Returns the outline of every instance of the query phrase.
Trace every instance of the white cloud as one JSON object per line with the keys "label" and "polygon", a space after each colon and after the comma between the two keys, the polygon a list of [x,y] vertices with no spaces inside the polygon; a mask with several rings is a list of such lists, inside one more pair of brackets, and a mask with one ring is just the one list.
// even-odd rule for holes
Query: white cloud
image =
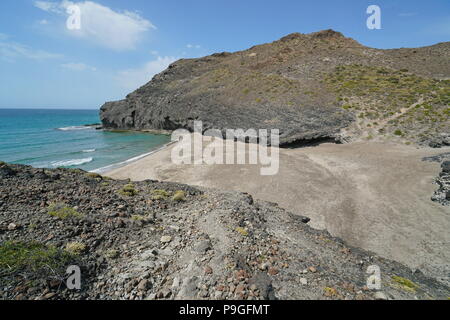
{"label": "white cloud", "polygon": [[63,11],[59,4],[54,2],[44,1],[35,1],[34,3],[35,7],[48,12],[60,13],[64,12]]}
{"label": "white cloud", "polygon": [[41,25],[48,25],[49,23],[49,21],[45,19],[41,19],[43,20],[39,20],[38,23]]}
{"label": "white cloud", "polygon": [[66,69],[74,71],[87,71],[85,70],[94,71],[98,70],[94,67],[87,65],[83,63],[67,63],[65,64],[61,64],[61,68],[62,66],[65,70]]}
{"label": "white cloud", "polygon": [[0,34],[0,58],[6,61],[10,62],[14,61],[18,58],[23,58],[37,60],[55,59],[63,57],[62,55],[48,52],[43,50],[35,49],[25,45],[16,42],[8,41],[8,36],[4,34]]}
{"label": "white cloud", "polygon": [[120,85],[124,88],[128,90],[134,90],[140,87],[150,81],[153,77],[155,75],[166,69],[170,64],[177,60],[175,57],[159,57],[155,60],[150,61],[146,63],[143,67],[134,69],[130,69],[119,72],[116,78]]}
{"label": "white cloud", "polygon": [[202,47],[199,45],[187,44],[186,47],[190,49],[195,49],[193,48],[197,49],[199,49]]}
{"label": "white cloud", "polygon": [[157,28],[149,21],[142,17],[137,12],[125,11],[119,12],[97,3],[91,1],[75,2],[64,0],[59,2],[39,1],[35,1],[34,5],[38,8],[47,12],[67,17],[66,9],[74,4],[80,8],[81,18],[81,30],[66,30],[66,33],[72,36],[92,42],[118,51],[135,49],[137,44],[141,39],[144,33],[151,29]]}

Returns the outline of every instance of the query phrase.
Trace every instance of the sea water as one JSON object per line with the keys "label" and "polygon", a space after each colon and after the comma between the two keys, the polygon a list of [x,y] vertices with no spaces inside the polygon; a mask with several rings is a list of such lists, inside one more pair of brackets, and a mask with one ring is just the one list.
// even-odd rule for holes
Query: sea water
{"label": "sea water", "polygon": [[157,149],[170,142],[170,137],[166,135],[156,135],[148,133],[128,132],[110,132],[96,129],[85,125],[100,123],[98,110],[66,110],[22,109],[0,109],[0,160],[11,163],[29,165],[40,168],[54,168],[58,167],[79,168],[84,170],[101,172],[111,168],[116,167],[135,160]]}

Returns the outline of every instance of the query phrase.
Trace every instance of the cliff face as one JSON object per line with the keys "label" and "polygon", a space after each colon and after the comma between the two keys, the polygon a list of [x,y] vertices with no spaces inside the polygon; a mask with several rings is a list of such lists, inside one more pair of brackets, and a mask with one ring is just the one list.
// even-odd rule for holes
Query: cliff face
{"label": "cliff face", "polygon": [[[444,129],[439,126],[448,118],[449,80],[444,80],[450,76],[450,43],[415,49],[378,50],[366,47],[332,29],[310,34],[292,34],[272,43],[256,46],[244,51],[229,53],[225,52],[198,59],[183,59],[175,62],[145,85],[127,96],[124,100],[106,103],[101,109],[101,117],[104,127],[109,129],[170,130],[181,128],[192,130],[194,120],[203,120],[204,130],[212,128],[223,130],[227,128],[280,129],[280,143],[284,145],[319,139],[341,139],[343,134],[352,137],[370,135],[355,120],[368,113],[367,119],[373,122],[383,122],[383,132],[408,139],[407,131],[427,131],[425,138],[411,137],[413,142],[426,142]],[[392,125],[393,115],[404,109],[422,101],[432,103],[438,118],[409,129],[401,123],[402,135],[394,134],[400,124]],[[393,97],[395,101],[386,101],[387,97]],[[437,96],[429,96],[432,91]],[[388,105],[387,109],[377,110]]]}

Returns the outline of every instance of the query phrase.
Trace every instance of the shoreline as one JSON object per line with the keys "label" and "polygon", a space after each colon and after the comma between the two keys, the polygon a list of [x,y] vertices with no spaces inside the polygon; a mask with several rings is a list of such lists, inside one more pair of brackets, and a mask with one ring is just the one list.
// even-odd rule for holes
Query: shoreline
{"label": "shoreline", "polygon": [[94,173],[105,174],[108,172],[118,169],[122,168],[128,165],[138,161],[152,155],[153,154],[162,151],[167,148],[171,146],[172,144],[176,143],[176,141],[172,141],[170,142],[165,144],[151,151],[131,158],[123,161],[102,167],[97,169],[89,170],[88,172]]}

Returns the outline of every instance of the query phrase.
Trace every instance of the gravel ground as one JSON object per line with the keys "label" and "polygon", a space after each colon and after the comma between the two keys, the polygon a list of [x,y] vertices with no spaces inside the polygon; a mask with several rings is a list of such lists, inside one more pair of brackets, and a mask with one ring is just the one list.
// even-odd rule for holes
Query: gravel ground
{"label": "gravel ground", "polygon": [[[5,264],[5,256],[0,257],[0,299],[151,299],[428,299],[448,299],[449,288],[436,280],[425,276],[418,270],[412,270],[396,262],[381,258],[370,252],[351,247],[324,231],[314,230],[308,226],[308,218],[290,213],[274,204],[255,200],[248,194],[147,180],[140,182],[118,181],[79,170],[56,169],[50,170],[0,163],[0,249],[19,243],[38,243],[71,255],[58,266],[64,271],[67,265],[78,264],[82,269],[82,289],[77,291],[67,289],[64,272],[49,267],[51,263],[41,264],[37,270],[35,265],[23,265],[15,270],[14,259]],[[381,291],[373,291],[366,287],[367,269],[371,265],[377,265],[381,270]]]}

